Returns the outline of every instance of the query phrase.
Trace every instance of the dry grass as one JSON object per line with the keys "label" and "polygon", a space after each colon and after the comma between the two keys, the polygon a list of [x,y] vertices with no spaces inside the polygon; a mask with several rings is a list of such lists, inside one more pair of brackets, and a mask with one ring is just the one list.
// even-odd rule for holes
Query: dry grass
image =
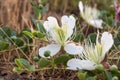
{"label": "dry grass", "polygon": [[[27,24],[30,20],[31,22],[31,19],[33,11],[32,7],[30,3],[30,0],[0,0],[0,24],[5,25],[7,25],[14,30],[18,32],[20,32],[20,30],[26,27],[30,27],[26,24],[27,21]],[[42,18],[42,19],[46,19],[49,16],[54,16],[58,18],[63,15],[66,14],[72,14],[79,15],[78,2],[81,0],[48,0],[47,5],[49,9],[49,13],[48,11],[46,15],[45,13]],[[104,5],[105,7],[105,5],[108,6],[108,4],[106,5],[107,0],[103,0],[103,2],[102,2],[99,0],[83,0],[85,4],[92,3],[90,4],[98,3],[98,6]],[[109,1],[109,4],[113,2],[111,1],[113,0]]]}
{"label": "dry grass", "polygon": [[[29,0],[0,0],[0,24],[6,25],[10,26],[13,30],[18,31],[18,32],[26,26],[25,21],[22,19],[26,19],[24,20],[29,21],[31,16],[31,13],[32,9],[30,8],[32,8]],[[25,18],[22,18],[23,17]]]}
{"label": "dry grass", "polygon": [[[20,30],[26,27],[30,27],[25,23],[29,23],[27,22],[31,21],[32,13],[33,12],[32,7],[30,3],[30,0],[0,0],[0,24],[7,25],[14,30],[18,32],[22,31]],[[4,53],[0,54],[0,65],[3,65],[1,66],[0,67],[0,75],[5,76],[6,76],[6,78],[5,80],[8,80],[12,78],[10,77],[14,77],[13,78],[13,80],[17,78],[12,76],[18,76],[21,80],[25,80],[26,76],[26,74],[25,73],[25,79],[24,76],[24,75],[17,75],[18,74],[14,75],[14,72],[13,74],[12,70],[15,64],[13,62],[16,57],[23,56],[25,57],[26,56],[30,59],[28,60],[32,60],[32,56],[34,56],[38,54],[38,48],[41,46],[39,46],[40,45],[44,44],[39,42],[39,41],[35,41],[33,44],[34,46],[37,45],[31,52],[27,52],[27,54],[34,53],[31,57],[31,55],[23,55],[21,51],[20,53],[20,50],[17,50],[17,47],[15,50],[6,52],[6,54]],[[58,18],[59,21],[61,16],[65,14],[72,14],[79,15],[79,10],[77,4],[79,4],[76,1],[80,1],[78,0],[48,0],[47,6],[49,7],[49,12],[48,12],[42,16],[42,20],[44,20],[49,16],[54,16]],[[36,73],[30,74],[32,75],[32,79],[28,78],[31,76],[27,75],[28,79],[29,80],[37,79],[42,80],[46,80],[42,78],[46,78],[48,80],[78,80],[77,75],[76,77],[76,72],[69,71],[65,71],[59,70],[61,71],[56,70],[55,72],[53,71],[45,71],[44,70],[43,75],[39,74],[34,74]],[[32,63],[34,64],[35,63],[31,61],[31,63]],[[92,1],[93,1],[94,4],[94,0],[89,0]],[[95,1],[100,1],[98,0],[97,0]],[[77,3],[73,3],[75,2],[76,2]],[[24,77],[20,77],[22,76],[23,76]],[[104,0],[106,1],[108,0]],[[7,76],[5,75],[9,75]]]}

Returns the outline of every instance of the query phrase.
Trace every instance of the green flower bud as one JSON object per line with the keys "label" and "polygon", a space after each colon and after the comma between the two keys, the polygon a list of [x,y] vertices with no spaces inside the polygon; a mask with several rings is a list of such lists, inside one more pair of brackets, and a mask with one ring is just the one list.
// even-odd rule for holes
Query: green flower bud
{"label": "green flower bud", "polygon": [[47,51],[44,52],[44,56],[47,57],[49,57],[51,52],[47,50]]}
{"label": "green flower bud", "polygon": [[104,66],[101,64],[100,64],[96,66],[96,70],[99,72],[103,72],[104,70]]}
{"label": "green flower bud", "polygon": [[115,76],[111,78],[113,79],[111,80],[119,80],[117,76]]}
{"label": "green flower bud", "polygon": [[35,62],[39,61],[39,57],[38,56],[34,56],[33,59]]}
{"label": "green flower bud", "polygon": [[118,67],[116,65],[112,65],[110,68],[110,71],[113,72],[118,72]]}

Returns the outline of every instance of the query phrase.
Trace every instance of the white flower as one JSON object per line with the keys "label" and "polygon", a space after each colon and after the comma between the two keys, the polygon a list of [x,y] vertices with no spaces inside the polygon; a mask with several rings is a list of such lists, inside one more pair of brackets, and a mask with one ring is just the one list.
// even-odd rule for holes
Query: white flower
{"label": "white flower", "polygon": [[113,38],[112,35],[108,32],[104,32],[102,35],[101,40],[99,43],[98,36],[99,38],[99,33],[98,33],[96,41],[96,44],[93,44],[89,42],[85,42],[84,49],[82,53],[81,52],[79,56],[80,58],[81,59],[77,58],[74,58],[68,61],[67,65],[68,67],[68,69],[77,70],[77,68],[81,69],[90,70],[94,70],[96,66],[96,65],[101,64],[101,63],[104,59],[106,54],[112,46],[114,41],[113,42]]}
{"label": "white flower", "polygon": [[[47,39],[51,42],[53,42],[45,47],[40,48],[39,50],[39,54],[41,57],[45,57],[44,55],[45,51],[50,51],[50,56],[54,56],[56,54],[60,51],[61,47],[64,47],[65,50],[68,54],[68,52],[72,54],[74,53],[72,52],[76,53],[80,53],[80,52],[82,49],[82,47],[78,45],[73,44],[75,43],[70,43],[70,41],[72,37],[71,37],[74,31],[72,30],[74,29],[76,20],[75,19],[73,16],[69,16],[69,17],[65,15],[66,16],[62,16],[61,21],[62,24],[61,27],[59,26],[56,18],[54,17],[48,17],[48,20],[44,22],[44,25],[43,23],[45,30],[46,28],[47,34]],[[77,50],[75,51],[72,49],[76,49],[77,47]]]}
{"label": "white flower", "polygon": [[98,10],[96,8],[92,8],[87,6],[84,7],[82,1],[80,1],[78,6],[79,6],[81,16],[86,22],[94,27],[99,28],[103,29],[102,28],[102,26],[103,20],[99,19],[98,18],[99,14],[100,14]]}

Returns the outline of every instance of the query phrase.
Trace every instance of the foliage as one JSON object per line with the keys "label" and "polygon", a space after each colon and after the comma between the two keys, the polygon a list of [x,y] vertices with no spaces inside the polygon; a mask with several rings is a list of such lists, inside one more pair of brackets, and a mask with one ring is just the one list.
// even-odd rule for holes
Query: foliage
{"label": "foliage", "polygon": [[[78,57],[81,56],[86,56],[86,55],[74,54],[76,55],[67,54],[70,53],[66,51],[64,47],[66,46],[66,42],[65,44],[61,46],[61,48],[58,53],[60,53],[53,56],[49,55],[52,54],[49,50],[49,54],[46,55],[44,54],[45,57],[40,57],[42,56],[38,55],[39,51],[38,48],[46,48],[43,46],[50,44],[57,43],[51,38],[50,34],[45,28],[44,23],[41,22],[42,15],[46,13],[48,11],[48,7],[44,6],[48,1],[49,0],[45,0],[37,1],[31,0],[31,3],[33,7],[35,14],[34,18],[32,18],[32,25],[33,27],[29,29],[24,29],[19,33],[16,32],[11,29],[7,26],[2,26],[0,29],[0,53],[11,51],[11,53],[16,53],[17,55],[14,60],[15,65],[13,69],[13,71],[18,73],[22,73],[27,72],[25,73],[39,72],[50,69],[53,70],[57,69],[62,70],[62,69],[66,70],[70,68],[68,68],[68,64],[69,60],[75,57],[76,59],[85,60],[87,59],[92,60],[96,60],[94,59],[90,59],[88,58],[93,58],[93,55],[89,54],[86,54],[90,56],[86,57]],[[80,18],[83,18],[76,15],[74,15],[77,23],[77,26],[74,27],[73,35],[69,37],[71,38],[68,44],[73,43],[74,43],[75,46],[79,47],[80,45],[84,47],[85,41],[86,40],[90,41],[89,43],[93,44],[91,46],[87,48],[89,53],[93,52],[92,53],[98,53],[102,51],[103,49],[102,47],[101,49],[102,41],[97,40],[98,36],[97,35],[103,36],[100,34],[106,31],[108,31],[113,36],[114,44],[110,50],[109,51],[107,55],[105,55],[105,59],[100,62],[97,65],[94,70],[77,69],[78,73],[77,77],[81,80],[98,80],[100,75],[101,77],[102,75],[102,80],[119,80],[120,78],[120,68],[119,70],[120,65],[120,61],[118,56],[120,55],[120,22],[116,22],[115,18],[114,20],[115,11],[113,7],[109,8],[100,10],[100,16],[98,17],[104,21],[102,30],[94,27],[88,23],[89,21],[87,23],[83,23],[87,21],[84,20]],[[64,39],[64,35],[61,35],[60,31],[63,29],[61,28],[57,30],[56,25],[54,30],[59,33],[62,40],[62,36]],[[73,44],[71,48],[70,46],[69,52],[75,49],[74,52],[76,52],[78,48],[73,48]],[[64,25],[64,26],[66,30],[63,34],[67,34],[67,32],[66,25]],[[58,35],[54,33],[54,35],[57,35],[57,40],[59,36],[59,35]],[[76,2],[72,1],[73,2],[74,2],[73,6],[75,6]],[[114,61],[118,62],[117,63],[113,65]],[[77,65],[80,65],[76,63],[78,62],[73,62]],[[99,56],[103,56],[101,53]],[[110,64],[106,64],[107,61]],[[75,65],[73,63],[73,69]],[[93,50],[89,50],[90,49],[95,49]],[[99,31],[98,35],[97,31]],[[96,1],[99,2],[99,0]],[[51,25],[50,22],[49,25]],[[52,36],[54,38],[56,37]],[[98,60],[100,60],[99,59],[95,59]],[[53,51],[55,50],[54,48]],[[95,56],[97,58],[96,55]]]}

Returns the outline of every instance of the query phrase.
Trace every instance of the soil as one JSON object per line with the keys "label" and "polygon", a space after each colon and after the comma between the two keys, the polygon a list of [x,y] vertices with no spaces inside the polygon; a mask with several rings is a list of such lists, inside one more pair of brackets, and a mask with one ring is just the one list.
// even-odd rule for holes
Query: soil
{"label": "soil", "polygon": [[55,71],[51,70],[42,71],[42,73],[38,72],[28,73],[30,74],[24,73],[19,74],[11,71],[12,72],[6,72],[6,70],[0,69],[0,76],[2,76],[0,79],[1,80],[79,80],[76,75],[77,73],[75,71],[65,70],[66,71],[62,70],[53,70]]}
{"label": "soil", "polygon": [[11,58],[9,62],[7,59],[8,56],[6,55],[7,56],[5,59],[3,55],[0,55],[1,56],[0,59],[0,80],[79,80],[77,77],[77,71],[66,70],[62,69],[56,69],[54,70],[52,69],[39,71],[38,73],[38,71],[29,73],[17,73],[13,72],[12,68],[16,66],[15,65],[13,61],[14,61],[13,57],[12,55],[12,60]]}

